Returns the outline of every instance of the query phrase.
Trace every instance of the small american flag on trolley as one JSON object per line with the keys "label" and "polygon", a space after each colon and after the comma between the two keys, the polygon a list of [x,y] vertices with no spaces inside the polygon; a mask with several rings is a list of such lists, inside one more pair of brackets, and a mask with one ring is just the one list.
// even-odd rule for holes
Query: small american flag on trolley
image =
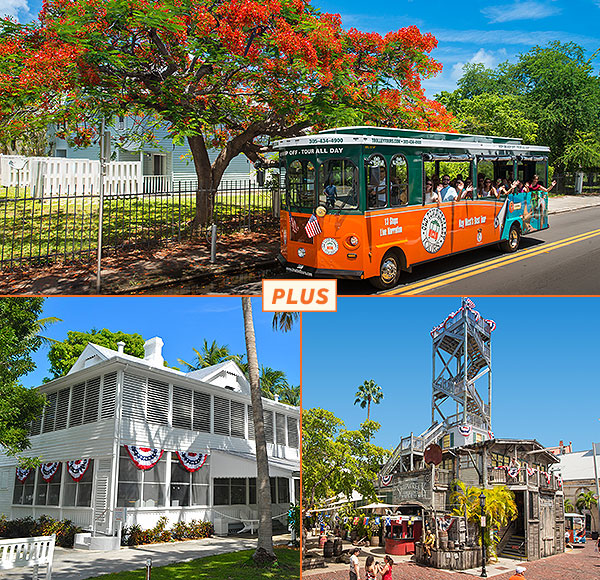
{"label": "small american flag on trolley", "polygon": [[475,309],[475,304],[470,298],[466,298],[465,301],[466,306],[467,306],[472,309]]}
{"label": "small american flag on trolley", "polygon": [[290,228],[293,233],[298,233],[299,229],[295,219],[294,218],[290,212],[289,216]]}
{"label": "small american flag on trolley", "polygon": [[312,238],[323,231],[320,229],[319,223],[315,215],[312,214],[305,226],[305,230],[309,238]]}

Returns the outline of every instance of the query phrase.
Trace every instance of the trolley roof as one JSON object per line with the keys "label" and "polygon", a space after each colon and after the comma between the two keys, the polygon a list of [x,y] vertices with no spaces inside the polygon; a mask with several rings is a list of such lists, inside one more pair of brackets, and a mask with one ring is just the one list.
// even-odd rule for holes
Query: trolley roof
{"label": "trolley roof", "polygon": [[481,151],[498,150],[528,153],[546,154],[550,151],[548,147],[536,145],[523,145],[521,139],[491,136],[425,131],[366,126],[356,126],[354,127],[344,127],[326,130],[313,135],[304,136],[280,140],[274,143],[274,149],[285,149],[296,147],[328,145],[361,145],[398,146],[437,149],[435,148]]}

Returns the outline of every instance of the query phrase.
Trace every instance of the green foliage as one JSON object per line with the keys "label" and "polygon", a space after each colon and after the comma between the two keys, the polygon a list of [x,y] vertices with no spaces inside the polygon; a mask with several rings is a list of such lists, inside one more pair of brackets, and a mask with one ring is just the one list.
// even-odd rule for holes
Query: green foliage
{"label": "green foliage", "polygon": [[54,343],[51,347],[48,356],[50,363],[51,380],[67,374],[83,351],[89,342],[115,350],[119,349],[117,343],[121,341],[125,342],[124,353],[140,358],[144,358],[144,339],[138,333],[130,334],[119,331],[113,332],[107,329],[97,330],[93,328],[90,332],[68,331],[66,340]]}
{"label": "green foliage", "polygon": [[30,517],[13,520],[8,520],[4,516],[0,517],[0,537],[11,538],[17,538],[37,536],[48,536],[56,533],[56,545],[65,548],[72,548],[75,534],[79,533],[83,530],[68,519],[58,520],[43,514],[37,521]]}
{"label": "green foliage", "polygon": [[566,513],[570,513],[575,512],[575,507],[572,502],[570,498],[565,497],[564,502],[564,510]]}
{"label": "green foliage", "polygon": [[42,327],[39,318],[42,311],[43,298],[0,298],[0,443],[8,454],[12,455],[29,448],[28,429],[29,423],[41,414],[46,400],[35,391],[22,386],[19,381],[22,376],[33,370],[35,366],[31,355],[41,346],[42,340],[38,334]]}
{"label": "green foliage", "polygon": [[159,518],[156,525],[152,528],[144,531],[139,524],[124,527],[122,535],[122,544],[132,546],[149,544],[163,542],[170,542],[176,540],[186,540],[206,538],[212,536],[214,532],[213,523],[194,520],[187,522],[178,522],[170,529],[166,528],[168,521],[164,516]]}
{"label": "green foliage", "polygon": [[564,43],[555,40],[545,47],[535,46],[529,52],[521,54],[517,63],[503,63],[495,69],[487,69],[481,64],[467,66],[455,92],[438,95],[439,101],[457,116],[457,125],[461,130],[479,133],[523,138],[527,142],[550,146],[550,161],[558,171],[585,169],[597,169],[600,165],[600,80],[594,71],[591,59],[587,59],[583,48],[572,42]]}
{"label": "green foliage", "polygon": [[303,475],[303,502],[305,510],[311,509],[324,499],[343,493],[349,498],[353,491],[360,492],[366,500],[376,500],[374,483],[378,472],[391,453],[387,450],[370,443],[370,439],[379,429],[379,424],[371,421],[363,424],[359,430],[348,430],[344,428],[344,422],[329,411],[319,408],[303,410],[303,424],[302,439],[303,457],[302,461]]}
{"label": "green foliage", "polygon": [[204,338],[201,350],[193,349],[197,358],[193,363],[189,363],[179,358],[178,361],[185,366],[188,372],[205,368],[231,360],[237,361],[241,359],[240,355],[236,355],[231,353],[228,345],[218,345],[214,339],[209,346],[207,339]]}
{"label": "green foliage", "polygon": [[594,506],[599,505],[597,501],[594,497],[594,493],[590,490],[583,492],[579,493],[576,500],[576,505],[577,509],[581,511],[581,510],[586,509],[591,510]]}

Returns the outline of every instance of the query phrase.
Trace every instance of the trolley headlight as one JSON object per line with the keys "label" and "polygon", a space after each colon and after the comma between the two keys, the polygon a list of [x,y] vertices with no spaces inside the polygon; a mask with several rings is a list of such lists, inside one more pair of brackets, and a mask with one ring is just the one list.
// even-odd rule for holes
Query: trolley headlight
{"label": "trolley headlight", "polygon": [[306,254],[306,252],[305,248],[300,247],[297,251],[297,254],[299,258],[304,258]]}
{"label": "trolley headlight", "polygon": [[360,244],[359,236],[352,234],[348,236],[344,239],[344,244],[347,248],[352,250],[357,248]]}

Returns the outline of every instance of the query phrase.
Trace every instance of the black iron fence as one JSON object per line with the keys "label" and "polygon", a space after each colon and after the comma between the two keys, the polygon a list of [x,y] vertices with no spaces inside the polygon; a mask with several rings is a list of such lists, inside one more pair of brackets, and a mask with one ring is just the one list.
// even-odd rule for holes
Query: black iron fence
{"label": "black iron fence", "polygon": [[[169,189],[128,194],[106,190],[102,205],[102,251],[107,252],[152,247],[207,234],[212,223],[217,224],[219,233],[229,233],[244,229],[262,229],[274,221],[276,209],[271,191],[249,182],[224,182],[217,191],[201,191],[199,195],[208,196],[212,216],[208,223],[198,226],[195,219],[197,204],[197,185],[193,182],[176,182]],[[0,268],[9,268],[27,264],[41,266],[61,260],[81,260],[97,254],[100,213],[100,194],[93,191],[62,191],[46,192],[40,198],[27,189],[3,188],[0,192]]]}

